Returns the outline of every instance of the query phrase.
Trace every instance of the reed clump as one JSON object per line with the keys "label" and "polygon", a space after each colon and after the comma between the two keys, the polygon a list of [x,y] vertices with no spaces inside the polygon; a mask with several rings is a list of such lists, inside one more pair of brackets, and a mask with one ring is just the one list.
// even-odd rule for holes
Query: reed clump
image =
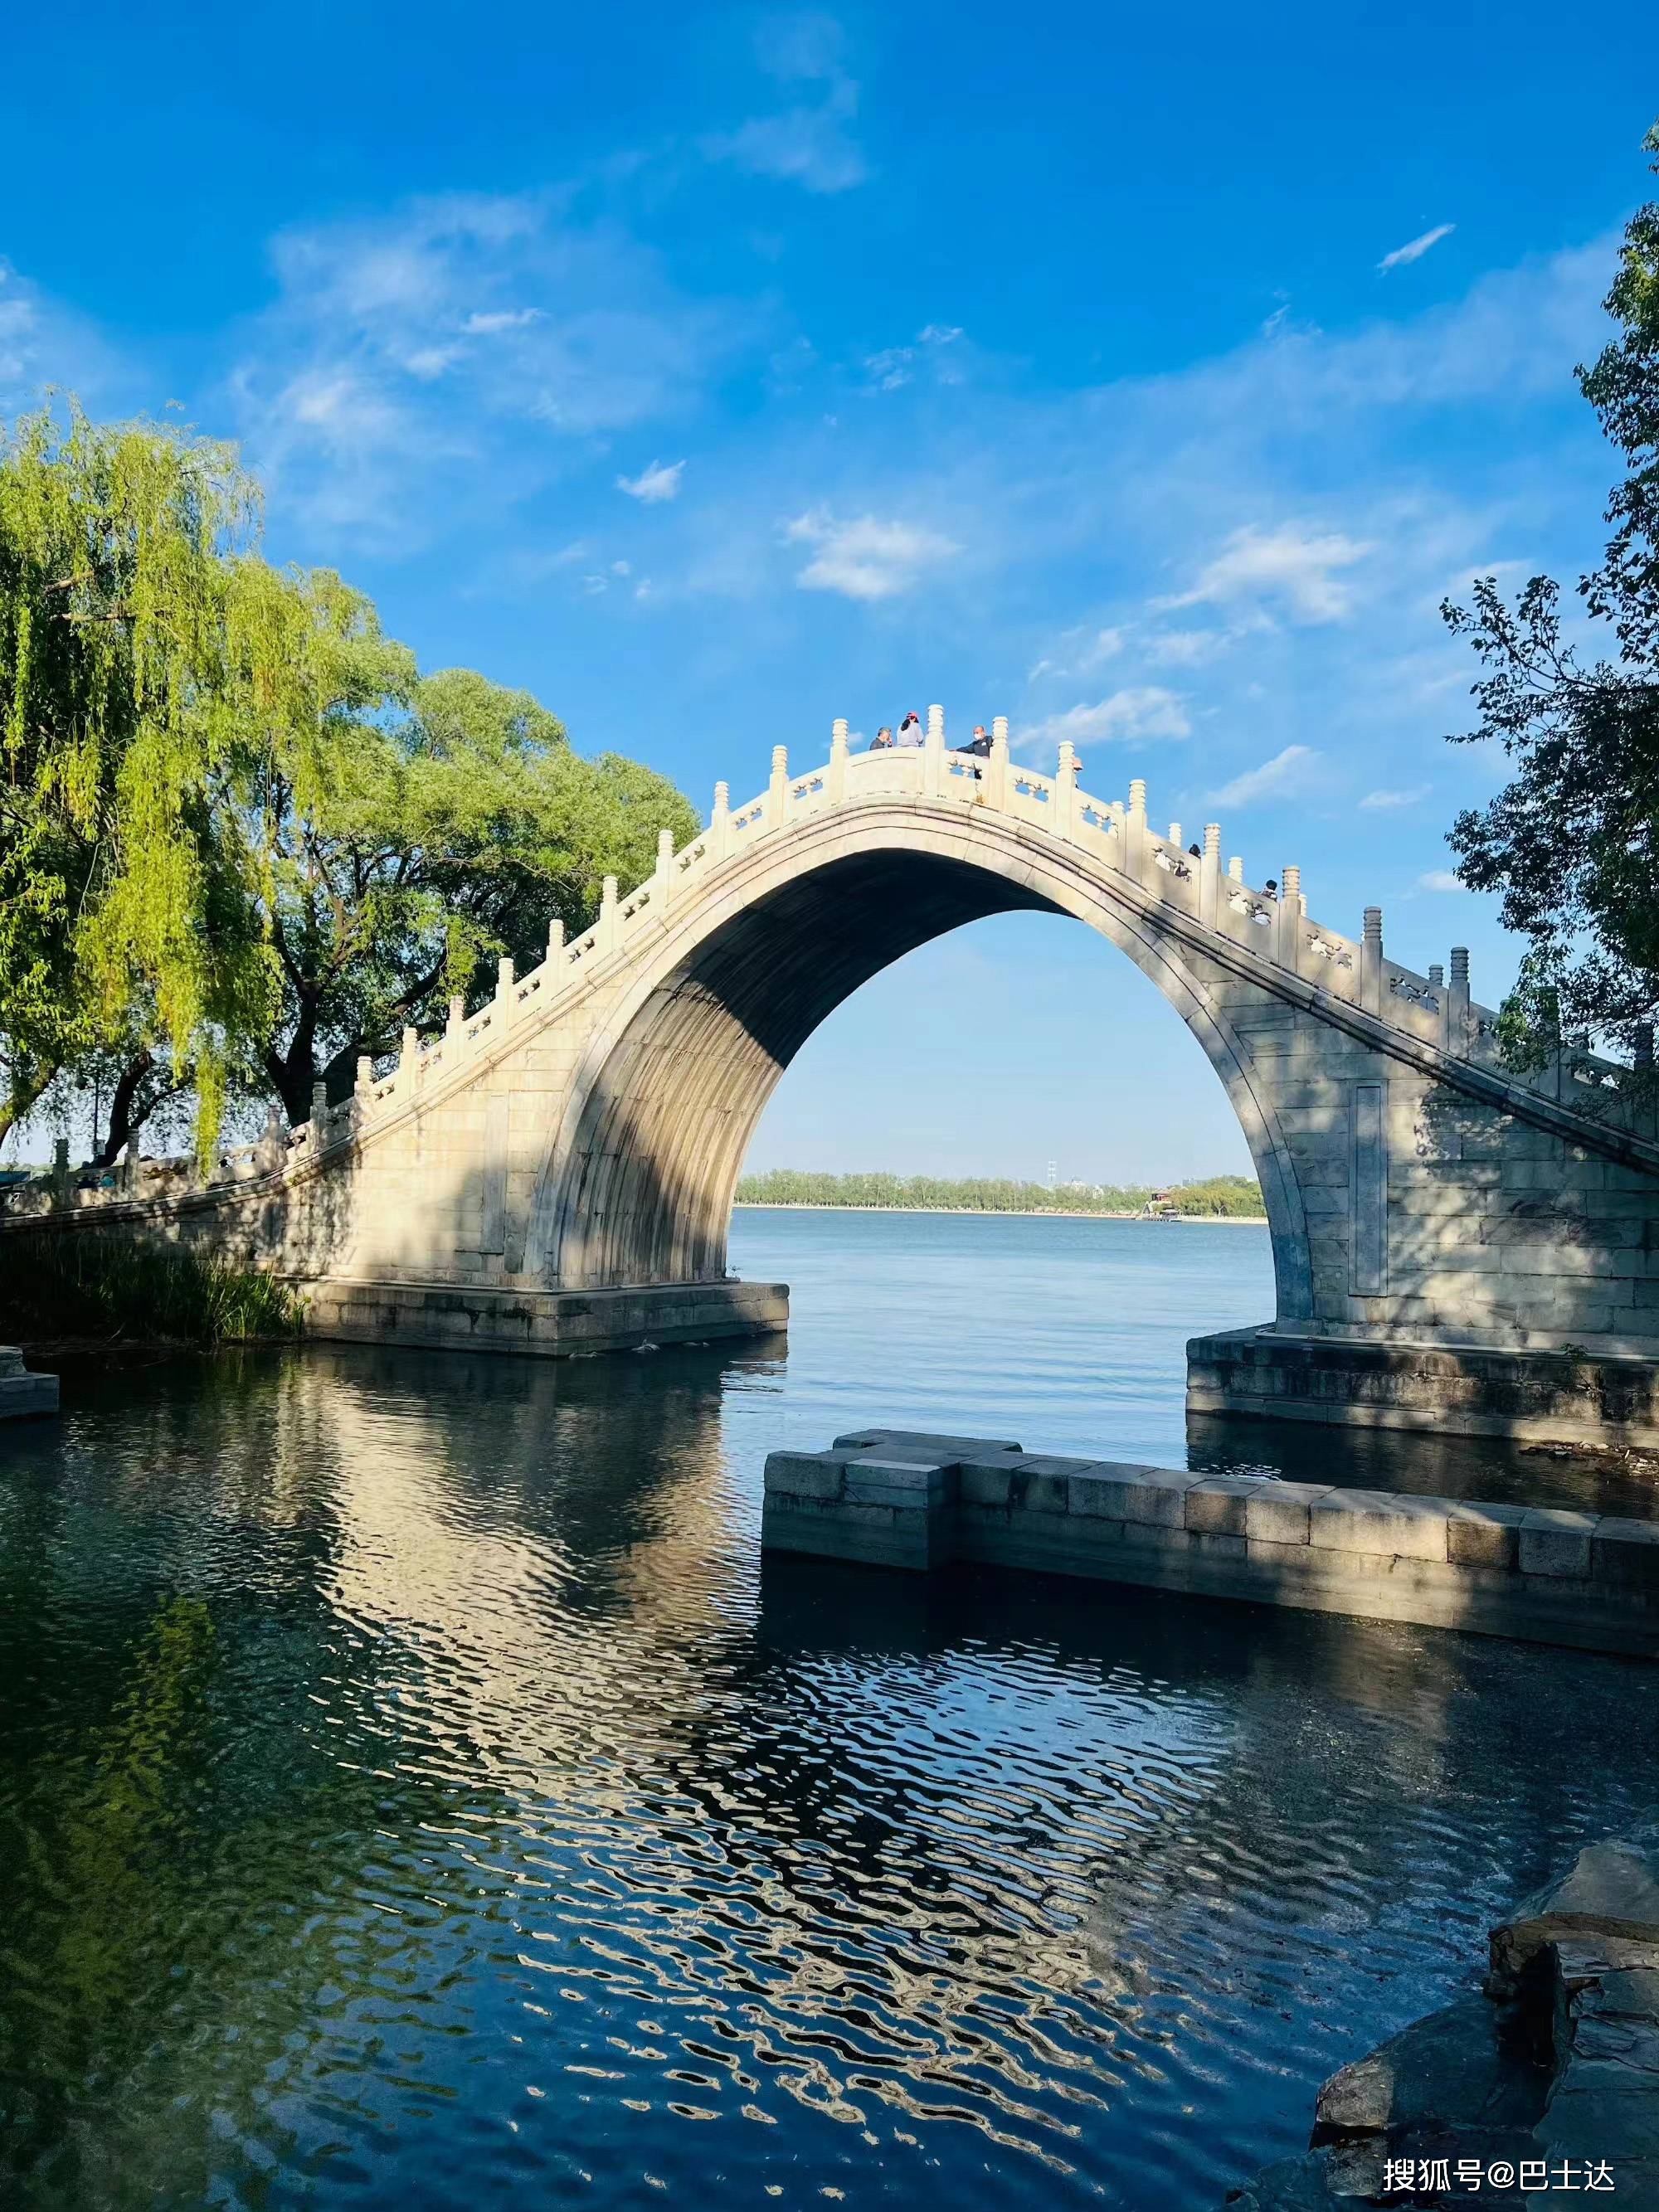
{"label": "reed clump", "polygon": [[164,1342],[208,1349],[228,1342],[292,1338],[300,1332],[301,1303],[289,1286],[260,1271],[222,1266],[186,1251],[147,1246],[94,1234],[11,1235],[0,1243],[0,1340],[27,1343],[89,1340],[124,1346]]}

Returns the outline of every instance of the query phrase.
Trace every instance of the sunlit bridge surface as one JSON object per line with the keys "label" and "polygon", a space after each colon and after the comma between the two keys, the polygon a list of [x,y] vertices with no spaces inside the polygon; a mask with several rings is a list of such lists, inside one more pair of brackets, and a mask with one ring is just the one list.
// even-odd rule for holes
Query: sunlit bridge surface
{"label": "sunlit bridge surface", "polygon": [[[937,1587],[758,1559],[759,1476],[765,1450],[860,1417],[938,1418],[1042,1444],[1180,1461],[1181,1335],[1261,1315],[1269,1268],[1260,1230],[744,1214],[734,1231],[734,1264],[796,1283],[789,1358],[710,1349],[557,1364],[349,1350],[261,1355],[71,1385],[68,1415],[0,1442],[1,2196],[26,2208],[793,2203],[1203,2205],[1304,2136],[1316,2081],[1468,1981],[1486,1924],[1583,1838],[1633,1820],[1654,1799],[1659,1674],[1632,1663],[1412,1630],[1013,1581]],[[1463,1449],[1493,1486],[1528,1478],[1555,1498],[1613,1474]],[[1190,1449],[1269,1461],[1284,1440],[1237,1430]],[[1327,1472],[1382,1479],[1348,1440],[1315,1431]]]}

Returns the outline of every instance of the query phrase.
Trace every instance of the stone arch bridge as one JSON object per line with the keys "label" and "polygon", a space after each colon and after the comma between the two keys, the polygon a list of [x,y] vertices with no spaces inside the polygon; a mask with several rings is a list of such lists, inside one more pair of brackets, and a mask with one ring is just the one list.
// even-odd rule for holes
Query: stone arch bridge
{"label": "stone arch bridge", "polygon": [[1659,1152],[1652,1111],[1626,1068],[1574,1048],[1524,1082],[1500,1064],[1492,1013],[1471,1000],[1467,952],[1420,975],[1388,958],[1376,908],[1355,939],[1311,919],[1293,865],[1270,891],[1251,886],[1210,823],[1197,854],[1148,822],[1144,782],[1109,800],[1084,791],[1069,745],[1051,776],[1015,763],[1000,720],[988,759],[951,750],[937,708],[922,747],[852,755],[839,721],[824,764],[799,774],[776,747],[767,789],[735,809],[720,784],[709,826],[678,852],[665,832],[653,875],[625,896],[608,879],[596,926],[521,976],[503,961],[494,996],[382,1063],[361,1062],[352,1097],[224,1156],[207,1182],[140,1163],[111,1191],[23,1190],[7,1203],[0,1228],[126,1229],[280,1272],[305,1287],[311,1326],[324,1335],[555,1352],[760,1332],[784,1324],[787,1291],[728,1278],[726,1240],[733,1188],[752,1133],[781,1073],[820,1021],[877,970],[961,923],[1019,908],[1072,915],[1116,944],[1160,989],[1196,1036],[1239,1115],[1267,1199],[1278,1311],[1261,1329],[1194,1340],[1189,1354],[1189,1406],[1342,1419],[1659,1441]]}

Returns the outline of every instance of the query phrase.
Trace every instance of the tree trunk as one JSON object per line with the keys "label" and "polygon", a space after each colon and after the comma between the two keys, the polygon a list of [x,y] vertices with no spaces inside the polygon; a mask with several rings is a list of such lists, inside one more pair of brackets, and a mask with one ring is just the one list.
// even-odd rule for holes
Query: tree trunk
{"label": "tree trunk", "polygon": [[169,1091],[163,1091],[155,1099],[139,1103],[138,1094],[144,1079],[155,1067],[153,1054],[146,1048],[124,1068],[117,1082],[111,1100],[107,1131],[103,1143],[94,1150],[91,1164],[100,1169],[112,1164],[122,1149]]}

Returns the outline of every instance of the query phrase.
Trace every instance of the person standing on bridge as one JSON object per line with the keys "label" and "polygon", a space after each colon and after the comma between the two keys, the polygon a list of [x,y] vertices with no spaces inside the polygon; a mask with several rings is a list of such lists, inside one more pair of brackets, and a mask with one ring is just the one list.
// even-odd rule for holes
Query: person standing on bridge
{"label": "person standing on bridge", "polygon": [[925,732],[920,716],[915,710],[910,710],[902,720],[896,739],[897,746],[906,748],[920,748],[925,744]]}
{"label": "person standing on bridge", "polygon": [[992,741],[983,725],[975,726],[971,741],[963,750],[968,753],[980,758],[988,758],[992,749]]}
{"label": "person standing on bridge", "polygon": [[891,728],[888,726],[881,726],[869,746],[870,750],[893,749],[895,742]]}

